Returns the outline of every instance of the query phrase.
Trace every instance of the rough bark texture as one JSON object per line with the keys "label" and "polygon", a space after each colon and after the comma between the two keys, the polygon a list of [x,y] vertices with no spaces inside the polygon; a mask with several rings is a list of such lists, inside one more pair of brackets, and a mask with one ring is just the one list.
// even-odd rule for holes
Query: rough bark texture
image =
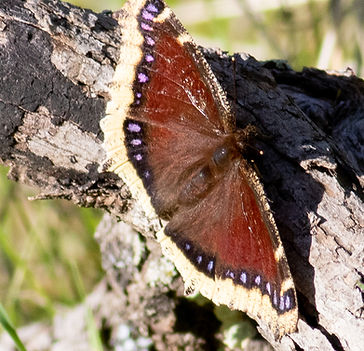
{"label": "rough bark texture", "polygon": [[[112,78],[122,34],[111,13],[98,14],[56,1],[2,0],[0,6],[0,160],[10,167],[9,178],[39,187],[39,198],[66,198],[82,206],[101,207],[139,230],[139,236],[125,223],[116,223],[107,215],[99,226],[97,237],[101,247],[108,284],[95,290],[102,295],[90,304],[100,323],[111,329],[111,341],[117,343],[116,331],[120,324],[128,324],[134,334],[149,336],[157,350],[183,350],[215,349],[226,336],[227,322],[234,314],[206,302],[200,303],[183,297],[183,284],[170,262],[161,256],[159,247],[153,240],[153,224],[140,217],[126,188],[116,175],[99,172],[98,167],[105,156],[99,122],[103,115],[108,96],[107,87]],[[222,53],[204,50],[206,57],[235,105],[238,123],[242,126],[252,122],[268,137],[257,141],[257,148],[265,153],[255,161],[277,222],[297,289],[300,315],[297,332],[275,343],[265,330],[261,330],[276,350],[361,350],[364,344],[363,294],[357,286],[364,274],[364,208],[363,204],[364,164],[364,82],[353,75],[331,75],[311,68],[296,73],[285,64],[272,61],[261,63],[250,57],[235,56],[235,63]],[[49,328],[48,349],[56,349],[54,340],[60,338],[53,328]],[[261,341],[250,342],[248,349],[262,349]],[[239,322],[245,320],[239,313]]]}

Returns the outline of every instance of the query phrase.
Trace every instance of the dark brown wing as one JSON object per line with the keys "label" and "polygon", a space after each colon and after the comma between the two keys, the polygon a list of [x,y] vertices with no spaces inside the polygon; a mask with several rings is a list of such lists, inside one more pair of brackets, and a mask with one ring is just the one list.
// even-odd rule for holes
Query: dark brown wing
{"label": "dark brown wing", "polygon": [[217,183],[213,190],[194,207],[180,208],[168,224],[164,234],[158,234],[164,250],[173,260],[186,281],[187,290],[198,290],[218,304],[225,304],[232,308],[248,312],[252,317],[262,319],[269,324],[278,336],[295,330],[297,321],[297,304],[293,282],[287,265],[282,246],[261,186],[253,173],[246,177],[247,172],[252,172],[243,160],[238,160],[232,166],[230,170],[221,181]]}
{"label": "dark brown wing", "polygon": [[[234,120],[224,94],[207,64],[191,39],[175,17],[162,1],[134,1],[125,4],[125,15],[122,20],[124,41],[120,55],[120,61],[116,69],[110,102],[107,110],[108,114],[101,122],[105,138],[105,147],[108,152],[107,170],[117,172],[136,195],[142,196],[144,185],[158,214],[162,215],[170,212],[174,205],[180,186],[180,175],[187,170],[196,168],[206,156],[221,143],[220,137],[234,129]],[[214,98],[212,91],[220,92],[219,99]],[[137,180],[138,175],[143,182]]]}

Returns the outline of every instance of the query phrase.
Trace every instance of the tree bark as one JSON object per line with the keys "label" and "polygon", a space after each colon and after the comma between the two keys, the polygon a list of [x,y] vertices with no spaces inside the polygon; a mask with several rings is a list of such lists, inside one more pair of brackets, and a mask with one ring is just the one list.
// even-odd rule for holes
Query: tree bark
{"label": "tree bark", "polygon": [[[122,42],[122,33],[111,12],[98,14],[57,1],[15,0],[1,0],[0,6],[0,161],[10,167],[9,175],[11,179],[38,187],[40,192],[37,198],[65,198],[79,205],[102,208],[129,225],[117,223],[108,214],[100,224],[97,234],[108,282],[115,297],[111,306],[101,301],[99,307],[110,328],[115,331],[119,323],[129,323],[138,334],[150,336],[157,350],[188,349],[215,349],[223,338],[222,330],[234,312],[222,312],[206,301],[202,304],[183,297],[183,283],[171,264],[161,256],[158,244],[154,242],[155,226],[140,215],[128,190],[115,174],[100,172],[99,167],[105,157],[99,121],[103,117],[108,96],[108,89],[118,57],[118,48]],[[331,74],[311,68],[296,72],[283,62],[258,62],[250,56],[235,55],[235,61],[223,53],[203,49],[204,54],[235,107],[238,125],[254,124],[268,137],[257,140],[257,147],[264,154],[254,159],[278,226],[297,290],[300,316],[297,333],[283,338],[280,342],[270,339],[266,330],[260,330],[276,350],[360,350],[364,344],[363,293],[358,286],[364,275],[364,208],[363,203],[364,163],[364,82],[349,72],[342,74]]]}

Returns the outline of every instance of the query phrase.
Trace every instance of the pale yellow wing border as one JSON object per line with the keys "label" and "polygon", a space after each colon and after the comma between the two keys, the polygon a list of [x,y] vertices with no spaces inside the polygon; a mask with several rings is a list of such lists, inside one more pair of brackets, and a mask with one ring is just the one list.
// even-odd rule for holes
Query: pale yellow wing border
{"label": "pale yellow wing border", "polygon": [[131,162],[129,161],[125,144],[125,137],[123,128],[124,122],[129,116],[129,108],[134,99],[134,94],[132,88],[136,73],[136,69],[143,56],[142,47],[144,39],[139,30],[137,16],[139,14],[146,2],[145,0],[128,1],[123,8],[124,13],[122,21],[122,37],[123,43],[120,49],[119,61],[116,67],[110,91],[110,100],[107,104],[106,109],[106,115],[100,122],[101,129],[104,134],[104,141],[103,146],[107,152],[107,156],[103,166],[103,170],[118,174],[127,186],[132,196],[138,203],[147,218],[155,218],[156,216],[149,197],[144,188],[143,183]]}
{"label": "pale yellow wing border", "polygon": [[[228,306],[231,310],[239,310],[247,313],[251,318],[259,320],[270,327],[273,332],[275,338],[280,339],[284,334],[295,332],[297,326],[298,312],[297,307],[280,315],[272,306],[269,296],[262,294],[259,288],[247,289],[240,285],[234,284],[233,280],[229,279],[212,279],[196,269],[184,255],[174,242],[161,230],[157,234],[157,238],[161,245],[163,254],[173,262],[183,278],[185,285],[185,292],[187,295],[199,292],[204,296],[212,301],[217,305],[223,304]],[[289,288],[294,288],[292,279],[288,279],[282,283],[281,290],[281,294]]]}

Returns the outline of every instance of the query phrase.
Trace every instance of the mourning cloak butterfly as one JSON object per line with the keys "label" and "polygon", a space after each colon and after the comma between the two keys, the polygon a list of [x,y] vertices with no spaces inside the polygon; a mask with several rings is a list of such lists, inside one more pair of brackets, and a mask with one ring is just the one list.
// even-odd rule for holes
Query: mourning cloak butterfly
{"label": "mourning cloak butterfly", "polygon": [[126,3],[120,21],[123,28],[119,62],[116,68],[110,93],[111,99],[107,106],[107,116],[101,120],[101,127],[104,134],[104,146],[108,154],[103,170],[115,172],[122,178],[140,204],[147,217],[154,213],[169,223],[157,235],[165,255],[173,261],[184,279],[187,293],[198,291],[217,304],[226,304],[232,309],[246,311],[251,317],[269,324],[276,337],[295,331],[298,317],[296,295],[294,285],[275,223],[262,187],[253,169],[242,156],[246,131],[235,129],[235,119],[225,94],[196,45],[170,9],[160,0],[134,0]]}

